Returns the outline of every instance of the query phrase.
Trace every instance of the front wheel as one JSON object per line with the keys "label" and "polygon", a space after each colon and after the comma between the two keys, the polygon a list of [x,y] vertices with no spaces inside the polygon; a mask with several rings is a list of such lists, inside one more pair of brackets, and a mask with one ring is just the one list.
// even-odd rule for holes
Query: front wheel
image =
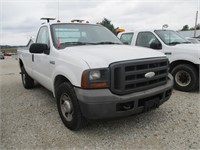
{"label": "front wheel", "polygon": [[67,82],[63,82],[57,89],[56,96],[57,101],[57,105],[58,111],[62,121],[66,127],[70,129],[71,130],[76,130],[80,129],[84,124],[85,126],[86,120],[82,115],[78,102],[76,95],[71,84]]}
{"label": "front wheel", "polygon": [[173,68],[171,74],[172,72],[172,74],[174,78],[174,85],[175,89],[182,91],[183,91],[187,92],[195,90],[198,86],[198,74],[196,68],[194,66],[187,64],[183,64],[179,65]]}
{"label": "front wheel", "polygon": [[33,88],[34,86],[34,81],[27,73],[23,65],[21,68],[21,75],[22,81],[24,88],[29,89]]}

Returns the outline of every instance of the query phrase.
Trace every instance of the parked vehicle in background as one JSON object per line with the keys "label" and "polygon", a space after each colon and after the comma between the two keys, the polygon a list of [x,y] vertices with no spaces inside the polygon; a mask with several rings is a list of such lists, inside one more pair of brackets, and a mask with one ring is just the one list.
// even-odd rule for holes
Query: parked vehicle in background
{"label": "parked vehicle in background", "polygon": [[0,59],[4,59],[4,55],[1,51],[0,54]]}
{"label": "parked vehicle in background", "polygon": [[189,37],[186,37],[185,39],[190,42],[194,44],[200,44],[200,41],[198,39]]}
{"label": "parked vehicle in background", "polygon": [[119,37],[121,41],[129,45],[140,47],[145,47],[153,49],[164,53],[169,58],[170,64],[170,71],[174,77],[174,81],[175,85],[174,86],[177,90],[186,91],[192,91],[196,89],[199,85],[199,77],[200,55],[200,49],[198,44],[192,44],[185,39],[181,37],[178,33],[172,30],[141,30],[139,31],[133,31],[123,32],[119,33],[118,37]]}
{"label": "parked vehicle in background", "polygon": [[6,52],[5,51],[4,56],[11,56],[11,54]]}
{"label": "parked vehicle in background", "polygon": [[168,72],[168,58],[162,53],[138,47],[133,48],[124,44],[112,33],[104,27],[100,25],[80,23],[52,23],[54,24],[44,23],[39,30],[36,42],[31,45],[29,50],[18,50],[19,61],[23,86],[27,89],[34,88],[34,79],[51,91],[56,98],[57,102],[58,111],[65,126],[72,130],[78,130],[89,119],[101,119],[127,116],[146,111],[157,107],[169,99],[172,92],[173,82],[173,78]]}

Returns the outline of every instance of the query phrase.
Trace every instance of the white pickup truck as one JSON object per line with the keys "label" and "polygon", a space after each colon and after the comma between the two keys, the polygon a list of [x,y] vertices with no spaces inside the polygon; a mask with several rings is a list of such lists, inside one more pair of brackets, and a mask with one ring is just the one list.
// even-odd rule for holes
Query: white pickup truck
{"label": "white pickup truck", "polygon": [[192,91],[197,89],[199,86],[199,77],[200,55],[200,46],[197,44],[192,44],[188,41],[183,38],[176,32],[172,30],[143,30],[139,31],[128,31],[119,33],[118,36],[123,43],[134,46],[145,47],[153,49],[164,53],[169,58],[170,64],[170,71],[171,73],[174,77],[174,87],[179,90],[189,92],[187,91]]}
{"label": "white pickup truck", "polygon": [[34,87],[34,81],[38,82],[52,92],[56,98],[58,110],[61,118],[66,127],[72,130],[77,130],[90,119],[99,119],[121,117],[143,112],[157,107],[169,99],[171,95],[173,86],[173,78],[168,72],[168,59],[163,53],[149,50],[145,48],[134,48],[123,44],[117,37],[104,27],[100,25],[80,23],[46,23],[41,25],[37,37],[36,42],[31,45],[29,50],[18,50],[19,63],[21,70],[22,83],[26,89],[30,89]]}

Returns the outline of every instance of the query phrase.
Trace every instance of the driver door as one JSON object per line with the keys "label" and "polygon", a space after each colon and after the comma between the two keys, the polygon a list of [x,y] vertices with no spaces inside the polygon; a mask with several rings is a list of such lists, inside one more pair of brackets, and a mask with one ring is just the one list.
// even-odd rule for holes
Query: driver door
{"label": "driver door", "polygon": [[[33,61],[32,65],[33,69],[33,75],[36,80],[45,87],[50,90],[52,90],[51,87],[51,77],[52,69],[49,62],[50,62],[50,54],[49,56],[50,50],[47,50],[47,51],[41,54],[33,54]],[[47,44],[49,48],[50,47],[49,38],[48,27],[44,26],[40,28],[36,42],[36,43],[40,43]]]}

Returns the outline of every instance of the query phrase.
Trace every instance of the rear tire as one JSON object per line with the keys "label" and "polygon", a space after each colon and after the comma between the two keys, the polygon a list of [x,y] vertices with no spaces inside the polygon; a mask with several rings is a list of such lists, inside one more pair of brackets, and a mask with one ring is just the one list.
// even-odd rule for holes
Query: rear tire
{"label": "rear tire", "polygon": [[24,66],[22,66],[21,69],[21,75],[22,81],[24,88],[28,89],[32,89],[34,86],[34,80],[29,76],[25,70]]}
{"label": "rear tire", "polygon": [[67,128],[71,130],[78,130],[82,127],[87,123],[87,121],[82,115],[78,102],[75,92],[72,86],[69,82],[65,82],[58,86],[58,87],[56,91],[57,106],[58,110],[60,116],[62,121]]}
{"label": "rear tire", "polygon": [[196,68],[194,66],[187,64],[183,64],[179,65],[173,68],[171,72],[174,78],[174,88],[178,90],[187,92],[195,90],[198,86],[199,81],[198,76],[198,74]]}

